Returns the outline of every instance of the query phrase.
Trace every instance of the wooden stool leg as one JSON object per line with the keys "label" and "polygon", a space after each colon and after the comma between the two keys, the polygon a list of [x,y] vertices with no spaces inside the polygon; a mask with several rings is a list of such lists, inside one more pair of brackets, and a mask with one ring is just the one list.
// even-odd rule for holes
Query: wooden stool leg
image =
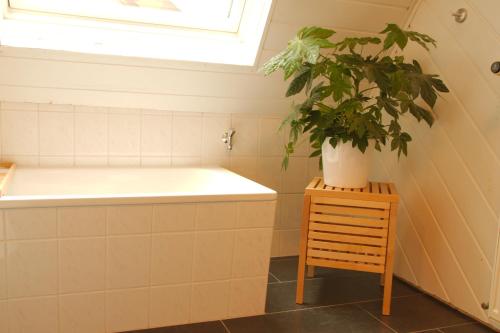
{"label": "wooden stool leg", "polygon": [[389,275],[387,271],[385,275],[384,288],[383,305],[383,309],[382,314],[385,315],[390,315],[391,304],[392,290],[392,280],[393,282],[392,273],[390,274]]}
{"label": "wooden stool leg", "polygon": [[315,266],[308,265],[307,268],[307,277],[310,278],[314,278],[315,274]]}
{"label": "wooden stool leg", "polygon": [[390,315],[392,290],[393,272],[394,251],[395,247],[396,229],[397,203],[391,203],[389,222],[389,227],[387,244],[386,261],[384,277],[384,289],[383,306],[382,315]]}
{"label": "wooden stool leg", "polygon": [[311,200],[309,195],[305,195],[304,200],[301,233],[300,246],[297,281],[296,300],[296,304],[302,304],[304,296],[304,286],[306,263],[308,234],[309,218],[310,202]]}

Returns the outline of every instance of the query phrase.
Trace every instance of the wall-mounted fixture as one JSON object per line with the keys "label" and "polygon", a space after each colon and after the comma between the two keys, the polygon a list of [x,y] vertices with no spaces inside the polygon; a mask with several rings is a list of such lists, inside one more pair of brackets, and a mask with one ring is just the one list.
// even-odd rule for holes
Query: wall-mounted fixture
{"label": "wall-mounted fixture", "polygon": [[235,130],[233,129],[228,129],[222,136],[222,141],[225,145],[226,143],[226,148],[229,152],[233,148],[232,139],[235,133]]}
{"label": "wall-mounted fixture", "polygon": [[492,63],[491,68],[492,73],[500,76],[500,61],[497,61]]}
{"label": "wall-mounted fixture", "polygon": [[467,10],[465,8],[461,8],[456,11],[457,12],[452,13],[452,15],[455,19],[455,21],[459,23],[463,23],[467,18],[468,14]]}

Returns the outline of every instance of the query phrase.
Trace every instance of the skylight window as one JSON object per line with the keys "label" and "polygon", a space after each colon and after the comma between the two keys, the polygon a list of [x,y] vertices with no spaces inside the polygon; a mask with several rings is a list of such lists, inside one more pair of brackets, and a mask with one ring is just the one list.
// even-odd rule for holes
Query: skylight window
{"label": "skylight window", "polygon": [[74,16],[80,18],[109,20],[149,24],[164,25],[175,27],[179,27],[212,30],[228,32],[237,32],[242,16],[245,0],[114,0],[9,0],[10,9],[56,15]]}
{"label": "skylight window", "polygon": [[21,48],[33,48],[62,51],[135,57],[242,65],[254,65],[271,9],[272,0],[0,0],[0,45]]}

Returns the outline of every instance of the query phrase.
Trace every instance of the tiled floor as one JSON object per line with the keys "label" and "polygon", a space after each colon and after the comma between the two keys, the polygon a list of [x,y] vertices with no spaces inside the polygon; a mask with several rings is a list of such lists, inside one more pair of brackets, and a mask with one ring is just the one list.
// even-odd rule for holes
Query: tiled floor
{"label": "tiled floor", "polygon": [[382,289],[379,285],[379,277],[374,274],[317,268],[315,278],[306,280],[305,304],[300,306],[295,304],[297,257],[271,259],[269,282],[266,309],[266,315],[213,322],[137,331],[143,333],[366,333],[416,332],[425,333],[489,333],[493,331],[400,281],[395,278],[393,291],[392,315],[388,316],[381,316],[381,305]]}

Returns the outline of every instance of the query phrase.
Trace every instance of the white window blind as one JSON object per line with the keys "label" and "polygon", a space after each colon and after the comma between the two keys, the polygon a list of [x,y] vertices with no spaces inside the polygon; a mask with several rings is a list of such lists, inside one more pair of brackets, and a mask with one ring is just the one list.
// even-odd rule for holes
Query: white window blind
{"label": "white window blind", "polygon": [[9,0],[9,7],[14,10],[35,12],[55,15],[76,16],[82,18],[108,20],[158,25],[228,32],[236,32],[241,21],[245,0]]}

